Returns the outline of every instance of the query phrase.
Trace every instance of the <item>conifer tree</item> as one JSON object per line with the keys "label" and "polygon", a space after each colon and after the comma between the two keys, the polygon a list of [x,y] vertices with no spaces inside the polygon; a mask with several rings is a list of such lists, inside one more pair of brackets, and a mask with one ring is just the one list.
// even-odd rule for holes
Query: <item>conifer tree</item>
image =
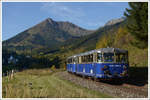
{"label": "conifer tree", "polygon": [[147,48],[148,46],[148,3],[146,2],[131,2],[129,3],[130,9],[125,8],[127,9],[126,10],[124,14],[127,18],[128,22],[128,26],[127,27],[129,32],[135,39],[136,40],[132,41],[132,44],[137,47],[140,48]]}

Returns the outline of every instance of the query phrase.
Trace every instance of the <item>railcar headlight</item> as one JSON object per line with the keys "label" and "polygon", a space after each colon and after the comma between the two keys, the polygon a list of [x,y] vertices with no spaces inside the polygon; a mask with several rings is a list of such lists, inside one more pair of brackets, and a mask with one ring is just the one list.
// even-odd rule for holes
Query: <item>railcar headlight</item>
{"label": "railcar headlight", "polygon": [[104,65],[105,66],[101,68],[102,71],[107,70],[108,70],[108,66]]}
{"label": "railcar headlight", "polygon": [[104,69],[107,69],[109,67],[105,65],[104,64]]}
{"label": "railcar headlight", "polygon": [[127,71],[122,71],[124,72],[119,75],[124,76],[128,75]]}
{"label": "railcar headlight", "polygon": [[111,71],[108,70],[104,71],[104,74],[110,74],[110,72]]}

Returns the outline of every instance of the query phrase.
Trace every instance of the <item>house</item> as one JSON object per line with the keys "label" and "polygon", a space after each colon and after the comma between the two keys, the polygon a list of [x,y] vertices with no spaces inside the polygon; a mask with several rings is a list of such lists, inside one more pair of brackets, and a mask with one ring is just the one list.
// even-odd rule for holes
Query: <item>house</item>
{"label": "house", "polygon": [[14,64],[18,62],[18,59],[14,57],[11,55],[8,59],[8,64],[13,63],[14,63]]}

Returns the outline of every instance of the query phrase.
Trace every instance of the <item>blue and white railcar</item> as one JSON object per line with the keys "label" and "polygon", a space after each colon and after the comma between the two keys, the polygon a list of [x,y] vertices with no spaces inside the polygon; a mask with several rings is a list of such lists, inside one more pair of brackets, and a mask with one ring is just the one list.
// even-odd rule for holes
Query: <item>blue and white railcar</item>
{"label": "blue and white railcar", "polygon": [[90,76],[96,78],[106,78],[104,79],[111,78],[123,78],[128,76],[128,71],[129,67],[128,60],[128,51],[116,48],[100,48],[102,49],[94,50],[87,52],[79,54],[69,57],[68,56],[67,63],[67,71],[78,74],[86,76]]}

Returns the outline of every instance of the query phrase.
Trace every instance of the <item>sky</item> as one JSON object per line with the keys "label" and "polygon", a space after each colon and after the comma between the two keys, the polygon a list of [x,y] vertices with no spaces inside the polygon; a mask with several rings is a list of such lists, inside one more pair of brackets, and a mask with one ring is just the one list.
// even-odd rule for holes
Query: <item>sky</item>
{"label": "sky", "polygon": [[97,29],[102,26],[107,22],[110,20],[119,18],[124,16],[123,14],[125,10],[125,8],[129,8],[128,3],[126,2],[3,2],[2,7],[2,40],[6,40],[29,28],[39,23],[48,18],[52,18],[55,21],[68,21],[81,27],[86,29],[93,30]]}

